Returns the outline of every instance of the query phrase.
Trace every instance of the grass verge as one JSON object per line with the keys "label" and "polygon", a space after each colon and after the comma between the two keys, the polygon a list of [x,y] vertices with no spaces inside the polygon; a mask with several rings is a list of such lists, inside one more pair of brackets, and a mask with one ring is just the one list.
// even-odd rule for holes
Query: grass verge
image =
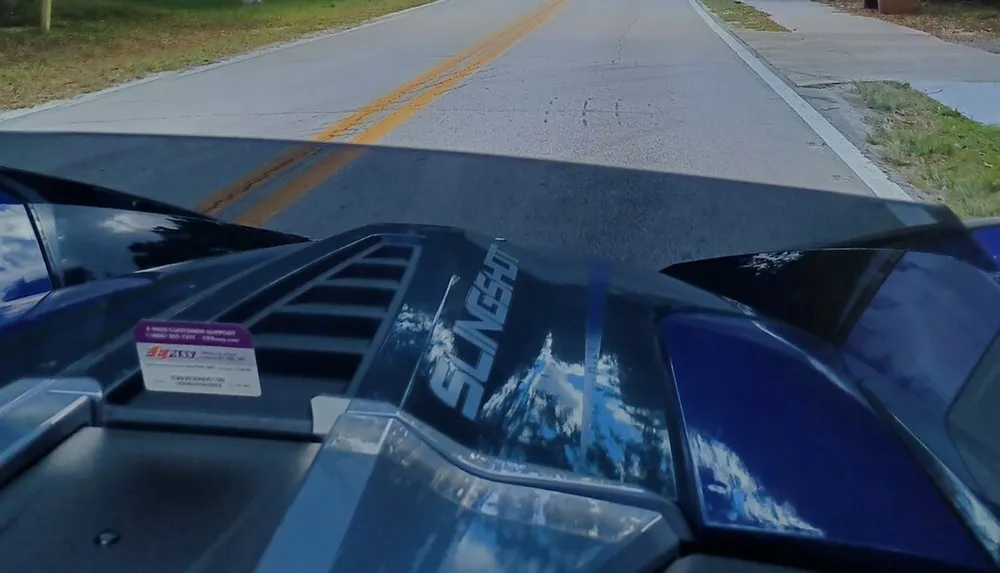
{"label": "grass verge", "polygon": [[916,12],[911,14],[885,15],[873,10],[864,9],[862,0],[822,0],[841,11],[878,18],[908,27],[921,30],[948,41],[970,44],[992,52],[1000,53],[1000,3],[995,0],[918,0]]}
{"label": "grass verge", "polygon": [[914,186],[939,198],[962,217],[1000,216],[1000,128],[977,123],[904,84],[893,82],[858,82],[857,89],[862,101],[873,112],[874,124],[868,138],[891,166],[899,170]]}
{"label": "grass verge", "polygon": [[788,32],[787,29],[773,21],[768,14],[738,0],[702,0],[705,6],[717,16],[726,22],[747,30]]}
{"label": "grass verge", "polygon": [[36,29],[40,0],[22,0],[0,29],[0,109],[20,108],[103,88],[158,72],[187,68],[320,31],[351,26],[384,14],[427,3],[432,0],[264,0],[259,4],[244,5],[241,0],[54,0],[51,34],[43,35]]}

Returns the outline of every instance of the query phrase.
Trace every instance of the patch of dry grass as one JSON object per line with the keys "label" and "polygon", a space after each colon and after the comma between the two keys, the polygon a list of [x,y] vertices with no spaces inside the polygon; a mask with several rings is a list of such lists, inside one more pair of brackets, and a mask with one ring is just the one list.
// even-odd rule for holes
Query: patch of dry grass
{"label": "patch of dry grass", "polygon": [[948,41],[970,43],[991,51],[1000,52],[1000,0],[917,0],[917,12],[910,14],[884,15],[872,10],[864,10],[862,0],[821,0],[839,10],[854,14],[875,17],[908,27],[921,30]]}
{"label": "patch of dry grass", "polygon": [[787,29],[773,21],[768,14],[738,0],[702,0],[705,6],[717,16],[726,22],[747,30],[788,32]]}
{"label": "patch of dry grass", "polygon": [[857,88],[862,100],[876,117],[869,139],[888,163],[905,175],[915,186],[938,197],[962,217],[1000,216],[1000,128],[977,123],[904,84],[893,82],[858,82]]}
{"label": "patch of dry grass", "polygon": [[320,31],[351,26],[384,14],[426,3],[431,0],[265,0],[260,4],[243,5],[241,0],[54,0],[52,32],[45,36],[36,29],[39,0],[22,0],[16,11],[0,29],[0,109],[20,108],[103,88],[158,72],[186,68]]}

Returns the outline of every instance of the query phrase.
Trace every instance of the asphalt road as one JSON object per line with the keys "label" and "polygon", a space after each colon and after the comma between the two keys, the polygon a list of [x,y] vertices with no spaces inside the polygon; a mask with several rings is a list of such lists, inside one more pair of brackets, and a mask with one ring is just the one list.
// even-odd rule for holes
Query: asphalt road
{"label": "asphalt road", "polygon": [[[0,163],[68,176],[195,208],[231,220],[320,237],[370,222],[399,221],[457,225],[524,243],[607,256],[654,268],[679,260],[840,239],[901,224],[828,147],[702,20],[686,0],[445,0],[361,28],[208,69],[147,82],[84,101],[0,122]],[[363,151],[339,145],[304,149],[302,140],[386,146]],[[77,131],[74,135],[12,133]],[[160,135],[200,136],[180,140]]]}

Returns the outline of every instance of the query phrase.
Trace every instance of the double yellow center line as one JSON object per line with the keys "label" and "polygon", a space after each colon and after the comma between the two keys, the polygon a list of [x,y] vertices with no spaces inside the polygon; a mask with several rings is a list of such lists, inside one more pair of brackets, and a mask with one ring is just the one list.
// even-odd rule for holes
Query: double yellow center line
{"label": "double yellow center line", "polygon": [[316,155],[316,161],[255,203],[235,219],[238,224],[260,226],[341,170],[361,154],[364,148],[348,146],[335,148],[331,153],[320,157],[324,142],[339,140],[361,145],[373,144],[444,94],[497,58],[541,26],[570,0],[547,0],[543,5],[384,95],[370,102],[343,119],[314,135],[311,141],[292,148],[238,181],[215,192],[200,203],[195,209],[215,217],[245,197],[269,184],[283,174],[301,166]]}

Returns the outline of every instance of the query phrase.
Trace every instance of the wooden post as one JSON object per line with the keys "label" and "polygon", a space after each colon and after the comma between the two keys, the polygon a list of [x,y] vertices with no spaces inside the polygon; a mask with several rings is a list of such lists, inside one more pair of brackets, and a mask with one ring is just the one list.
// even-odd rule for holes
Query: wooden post
{"label": "wooden post", "polygon": [[41,19],[40,26],[43,33],[49,33],[51,26],[52,0],[41,0]]}
{"label": "wooden post", "polygon": [[883,14],[899,14],[912,13],[917,10],[917,5],[916,0],[878,0],[878,11]]}

